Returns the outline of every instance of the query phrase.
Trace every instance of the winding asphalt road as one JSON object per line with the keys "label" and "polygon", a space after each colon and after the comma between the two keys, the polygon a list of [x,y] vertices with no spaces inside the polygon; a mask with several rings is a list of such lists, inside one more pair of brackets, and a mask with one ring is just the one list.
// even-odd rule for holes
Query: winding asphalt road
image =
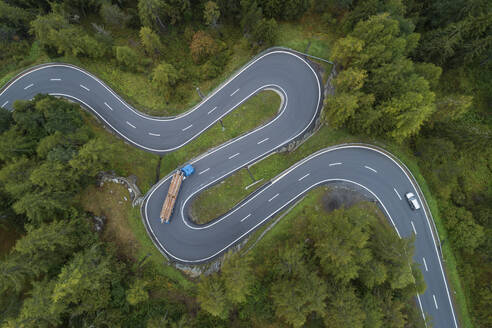
{"label": "winding asphalt road", "polygon": [[267,89],[276,91],[282,99],[280,112],[272,121],[201,156],[193,161],[196,172],[183,183],[170,224],[160,224],[159,214],[170,182],[170,175],[163,179],[149,191],[142,206],[143,219],[155,246],[172,260],[183,263],[201,263],[213,259],[244,238],[252,231],[297,200],[308,191],[318,185],[335,181],[351,183],[373,195],[400,237],[416,234],[414,260],[420,264],[427,286],[426,292],[417,298],[422,314],[431,316],[434,327],[458,327],[429,217],[424,210],[411,211],[403,195],[410,191],[419,196],[417,183],[396,160],[385,152],[371,147],[359,145],[345,145],[322,150],[304,159],[271,181],[228,213],[205,225],[197,225],[191,222],[187,215],[191,201],[198,193],[238,170],[261,159],[291,141],[302,136],[305,131],[312,127],[322,105],[322,85],[319,77],[309,62],[298,55],[286,50],[272,50],[255,58],[194,108],[180,116],[169,118],[152,117],[138,112],[95,76],[75,66],[64,64],[47,64],[30,69],[16,77],[0,91],[0,106],[11,110],[15,100],[30,99],[40,92],[66,98],[79,103],[91,111],[119,136],[139,148],[161,154],[178,149],[192,140],[253,95]]}

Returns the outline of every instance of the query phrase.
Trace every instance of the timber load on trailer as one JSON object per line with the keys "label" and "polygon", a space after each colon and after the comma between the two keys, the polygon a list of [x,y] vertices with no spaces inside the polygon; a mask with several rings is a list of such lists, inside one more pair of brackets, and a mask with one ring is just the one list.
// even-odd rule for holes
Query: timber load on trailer
{"label": "timber load on trailer", "polygon": [[169,220],[173,212],[174,206],[182,183],[185,178],[189,176],[194,173],[194,169],[191,165],[187,165],[174,173],[171,181],[167,196],[163,204],[160,216],[161,220],[161,223],[169,223]]}

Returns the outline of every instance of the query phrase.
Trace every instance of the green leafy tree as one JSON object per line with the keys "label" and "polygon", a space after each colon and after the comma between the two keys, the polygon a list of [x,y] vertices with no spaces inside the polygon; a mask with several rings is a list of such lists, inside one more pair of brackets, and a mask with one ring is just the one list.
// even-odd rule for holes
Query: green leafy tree
{"label": "green leafy tree", "polygon": [[138,11],[140,20],[144,26],[149,27],[159,27],[163,29],[166,29],[165,20],[160,15],[165,9],[166,3],[162,0],[138,0]]}
{"label": "green leafy tree", "polygon": [[116,60],[121,64],[130,69],[134,71],[142,71],[144,66],[150,65],[151,60],[147,58],[142,57],[138,52],[127,46],[117,46],[115,48]]}
{"label": "green leafy tree", "polygon": [[324,281],[314,272],[309,272],[306,264],[303,260],[303,249],[299,246],[285,248],[280,251],[279,261],[274,269],[279,274],[279,278],[273,283],[271,290],[271,296],[275,308],[275,312],[278,317],[283,319],[288,323],[295,327],[299,327],[303,326],[309,314],[316,311],[321,316],[325,309],[325,305],[324,301],[327,295],[327,288]]}
{"label": "green leafy tree", "polygon": [[277,23],[273,18],[268,20],[264,18],[257,22],[252,32],[252,37],[255,42],[262,46],[268,46],[273,45],[277,37],[278,31]]}
{"label": "green leafy tree", "polygon": [[221,268],[221,276],[224,281],[226,298],[235,304],[242,303],[246,300],[246,296],[251,293],[252,284],[254,283],[254,277],[250,262],[251,262],[249,257],[241,257],[239,253],[229,253]]}
{"label": "green leafy tree", "polygon": [[61,218],[69,214],[70,210],[69,194],[62,192],[51,193],[47,192],[31,192],[24,195],[15,202],[12,206],[16,213],[24,215],[34,224],[38,224],[42,222],[49,221],[57,218]]}
{"label": "green leafy tree", "polygon": [[[435,95],[430,86],[435,85],[441,71],[434,66],[423,64],[416,66],[407,56],[415,49],[419,38],[418,34],[405,32],[403,28],[404,24],[386,14],[381,14],[369,17],[366,21],[359,22],[348,36],[337,41],[332,54],[333,59],[343,65],[351,73],[341,74],[339,83],[335,80],[334,84],[341,87],[336,99],[327,101],[327,119],[334,122],[335,126],[346,125],[352,130],[358,132],[362,131],[370,135],[384,135],[400,142],[418,133],[422,126],[432,115],[435,110]],[[347,90],[351,83],[355,83],[355,90]]]}
{"label": "green leafy tree", "polygon": [[359,271],[363,265],[371,260],[371,254],[366,246],[369,239],[369,233],[367,230],[368,216],[367,212],[355,207],[346,212],[341,210],[333,211],[331,220],[321,220],[315,217],[310,225],[315,244],[315,252],[320,261],[320,264],[324,271],[345,284],[349,281],[358,277]]}
{"label": "green leafy tree", "polygon": [[138,0],[138,11],[140,19],[143,25],[149,27],[156,29],[166,29],[166,24],[174,25],[182,20],[183,16],[188,13],[190,6],[190,2],[187,0]]}
{"label": "green leafy tree", "polygon": [[456,207],[451,205],[444,208],[443,216],[446,218],[445,223],[450,232],[450,237],[454,246],[466,253],[473,254],[475,250],[484,240],[484,231],[483,227],[474,221],[472,213],[461,207]]}
{"label": "green leafy tree", "polygon": [[33,18],[32,12],[29,11],[16,6],[14,6],[2,1],[0,4],[0,27],[3,32],[10,30],[17,35],[27,36],[29,27],[29,23]]}
{"label": "green leafy tree", "polygon": [[118,5],[109,3],[110,2],[106,2],[101,5],[99,13],[105,23],[114,27],[121,26],[126,26],[129,22],[131,18],[130,15],[126,14]]}
{"label": "green leafy tree", "polygon": [[153,71],[152,76],[152,82],[154,86],[161,92],[162,92],[166,99],[169,99],[171,95],[171,88],[177,84],[179,77],[178,73],[172,65],[165,62],[161,62]]}
{"label": "green leafy tree", "polygon": [[70,307],[72,315],[79,315],[85,313],[91,314],[98,310],[103,308],[109,304],[111,297],[111,282],[114,275],[113,270],[114,264],[109,256],[104,254],[100,246],[96,244],[81,252],[76,253],[71,261],[63,267],[57,279],[53,289],[52,300],[53,306]]}
{"label": "green leafy tree", "polygon": [[327,310],[324,316],[325,325],[335,328],[344,328],[346,327],[363,328],[366,316],[362,309],[361,301],[359,299],[352,288],[336,288],[338,289],[331,290],[328,302]]}
{"label": "green leafy tree", "polygon": [[261,7],[260,8],[255,0],[241,0],[241,19],[240,23],[243,30],[243,33],[247,35],[252,33],[253,29],[257,24],[263,17],[263,13]]}
{"label": "green leafy tree", "polygon": [[141,279],[136,279],[132,284],[128,290],[127,289],[126,299],[129,304],[134,306],[147,301],[149,298],[149,294],[147,290],[147,288],[148,282],[145,281]]}
{"label": "green leafy tree", "polygon": [[15,256],[19,256],[32,266],[32,270],[36,273],[37,276],[47,273],[58,268],[71,256],[73,252],[93,242],[95,237],[92,234],[89,227],[83,219],[78,218],[68,221],[62,220],[49,223],[44,223],[38,226],[27,225],[26,231],[26,235],[17,241],[14,250]]}
{"label": "green leafy tree", "polygon": [[21,197],[32,190],[33,186],[29,178],[30,175],[35,165],[34,161],[29,159],[26,157],[22,157],[2,167],[0,171],[0,181],[2,182],[2,186],[5,191],[12,196],[13,199],[17,199]]}
{"label": "green leafy tree", "polygon": [[215,316],[219,317],[223,319],[227,318],[230,310],[230,304],[227,299],[226,292],[223,280],[221,278],[214,275],[209,276],[201,278],[198,284],[198,289],[197,300],[200,305],[202,309]]}
{"label": "green leafy tree", "polygon": [[76,56],[84,56],[92,58],[99,58],[105,55],[108,49],[105,44],[88,35],[81,27],[70,24],[67,19],[59,14],[53,13],[43,16],[39,16],[31,22],[31,33],[35,35],[40,44],[49,50],[54,48],[58,54],[64,54]]}
{"label": "green leafy tree", "polygon": [[212,1],[207,1],[204,5],[204,9],[203,13],[204,19],[206,24],[210,26],[216,26],[218,18],[220,17],[220,11],[218,6],[216,2]]}
{"label": "green leafy tree", "polygon": [[44,128],[48,134],[52,134],[58,131],[65,134],[73,133],[82,126],[83,122],[82,117],[78,111],[79,105],[60,100],[50,96],[37,100],[35,106],[36,111],[42,113],[45,121]]}
{"label": "green leafy tree", "polygon": [[462,94],[446,94],[436,100],[436,110],[432,117],[432,123],[445,123],[457,120],[463,117],[472,108],[473,102],[473,97],[468,95]]}
{"label": "green leafy tree", "polygon": [[20,294],[26,287],[27,283],[36,273],[37,268],[30,265],[18,254],[11,254],[0,262],[0,294],[5,295],[10,294],[14,298],[16,294]]}
{"label": "green leafy tree", "polygon": [[4,327],[11,328],[18,327],[33,328],[37,327],[42,328],[46,328],[58,326],[62,324],[62,313],[67,309],[61,304],[54,304],[51,298],[54,286],[54,281],[45,281],[34,282],[32,290],[29,297],[25,299],[20,309],[20,312],[17,318],[9,320]]}
{"label": "green leafy tree", "polygon": [[13,123],[12,113],[8,110],[3,108],[0,108],[0,134],[8,130]]}
{"label": "green leafy tree", "polygon": [[114,147],[105,143],[102,139],[96,138],[92,139],[81,147],[77,154],[69,163],[79,176],[94,177],[101,171],[107,168],[114,156]]}
{"label": "green leafy tree", "polygon": [[140,35],[140,39],[144,49],[147,54],[153,57],[157,57],[161,55],[163,48],[163,46],[158,35],[154,32],[148,27],[141,27],[139,35]]}

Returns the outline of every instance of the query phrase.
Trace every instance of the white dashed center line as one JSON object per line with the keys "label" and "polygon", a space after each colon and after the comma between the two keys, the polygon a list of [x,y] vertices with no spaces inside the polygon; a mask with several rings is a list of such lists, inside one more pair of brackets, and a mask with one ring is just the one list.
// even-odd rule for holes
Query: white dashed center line
{"label": "white dashed center line", "polygon": [[7,101],[1,106],[3,107],[7,105],[9,101]]}
{"label": "white dashed center line", "polygon": [[307,174],[298,179],[298,181],[300,181],[309,176],[310,174],[311,173],[307,173]]}
{"label": "white dashed center line", "polygon": [[24,90],[26,90],[33,86],[35,84],[32,83],[30,84],[25,87],[24,86]]}
{"label": "white dashed center line", "polygon": [[411,221],[411,224],[415,235],[417,235],[417,234],[413,221]]}
{"label": "white dashed center line", "polygon": [[81,84],[80,83],[80,87],[86,90],[86,91],[90,91],[90,89],[85,86]]}
{"label": "white dashed center line", "polygon": [[242,222],[251,216],[251,213],[249,214],[239,221],[241,221]]}
{"label": "white dashed center line", "polygon": [[104,101],[105,106],[107,106],[112,112],[113,110],[113,108],[105,102]]}
{"label": "white dashed center line", "polygon": [[213,112],[217,109],[217,106],[215,107],[209,111],[208,111],[207,115],[211,114]]}
{"label": "white dashed center line", "polygon": [[160,137],[159,136],[161,135],[159,134],[149,132],[148,134],[152,136]]}
{"label": "white dashed center line", "polygon": [[182,131],[185,131],[192,127],[193,125],[192,124],[182,129]]}
{"label": "white dashed center line", "polygon": [[127,124],[133,128],[136,128],[136,126],[135,126],[129,122],[127,120],[126,122]]}
{"label": "white dashed center line", "polygon": [[268,202],[270,202],[274,199],[280,194],[278,192],[277,194],[273,196],[273,197],[268,200]]}
{"label": "white dashed center line", "polygon": [[210,168],[208,168],[204,170],[200,172],[199,171],[199,175],[200,175],[210,170]]}
{"label": "white dashed center line", "polygon": [[433,293],[433,298],[436,309],[438,309],[438,307],[435,295]]}
{"label": "white dashed center line", "polygon": [[365,168],[370,170],[376,173],[378,172],[374,169],[368,166],[364,166]]}
{"label": "white dashed center line", "polygon": [[61,81],[61,78],[50,78],[50,81]]}
{"label": "white dashed center line", "polygon": [[402,198],[398,192],[395,188],[393,188],[399,199],[402,200]]}
{"label": "white dashed center line", "polygon": [[267,141],[268,140],[270,139],[268,138],[266,138],[256,143],[258,144],[258,145],[262,143]]}
{"label": "white dashed center line", "polygon": [[330,166],[335,166],[343,164],[340,162],[336,163],[332,163],[328,165]]}
{"label": "white dashed center line", "polygon": [[424,265],[426,271],[428,271],[428,267],[426,262],[425,257],[423,257],[423,261]]}
{"label": "white dashed center line", "polygon": [[239,88],[233,92],[230,96],[232,96],[240,90]]}
{"label": "white dashed center line", "polygon": [[228,159],[231,159],[239,155],[241,153],[237,153],[235,154],[230,156]]}

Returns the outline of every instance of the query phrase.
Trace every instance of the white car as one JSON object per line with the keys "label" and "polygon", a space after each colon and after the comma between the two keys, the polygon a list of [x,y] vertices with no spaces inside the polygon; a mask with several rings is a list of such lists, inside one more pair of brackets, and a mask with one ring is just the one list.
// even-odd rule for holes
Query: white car
{"label": "white car", "polygon": [[405,195],[410,206],[413,210],[417,210],[420,209],[420,205],[417,199],[413,193],[409,192],[410,193],[406,193],[406,195]]}

